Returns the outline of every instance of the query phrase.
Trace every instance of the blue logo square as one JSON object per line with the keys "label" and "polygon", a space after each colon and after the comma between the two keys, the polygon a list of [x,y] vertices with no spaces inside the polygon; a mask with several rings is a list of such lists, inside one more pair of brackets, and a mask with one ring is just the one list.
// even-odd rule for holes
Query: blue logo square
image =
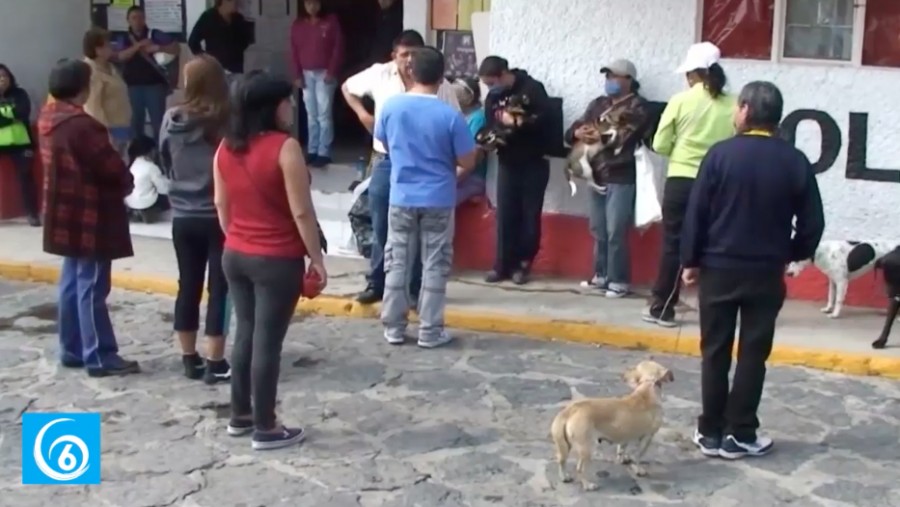
{"label": "blue logo square", "polygon": [[101,484],[101,418],[99,413],[23,413],[22,418],[22,484],[68,484],[72,485]]}

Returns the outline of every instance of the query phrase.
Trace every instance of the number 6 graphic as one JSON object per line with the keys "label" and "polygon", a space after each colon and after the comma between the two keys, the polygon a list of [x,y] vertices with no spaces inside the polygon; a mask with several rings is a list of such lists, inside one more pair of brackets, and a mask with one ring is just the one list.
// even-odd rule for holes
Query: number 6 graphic
{"label": "number 6 graphic", "polygon": [[[89,467],[89,451],[84,441],[74,435],[64,435],[57,438],[50,446],[47,453],[48,456],[52,455],[53,449],[60,444],[65,444],[57,461],[57,465],[61,472],[56,470],[45,461],[42,449],[43,438],[46,432],[54,425],[61,422],[75,422],[71,418],[58,418],[44,425],[38,433],[34,442],[33,453],[36,466],[48,477],[59,482],[65,482],[74,480],[86,473]],[[70,452],[73,445],[78,448],[82,456],[82,461],[79,467],[75,469],[78,464],[78,459]]]}

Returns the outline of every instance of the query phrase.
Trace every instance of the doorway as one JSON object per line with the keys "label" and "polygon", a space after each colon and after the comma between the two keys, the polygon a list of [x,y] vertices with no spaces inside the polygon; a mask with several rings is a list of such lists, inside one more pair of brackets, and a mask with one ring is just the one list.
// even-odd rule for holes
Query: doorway
{"label": "doorway", "polygon": [[[378,0],[324,0],[339,19],[345,39],[345,61],[339,77],[339,83],[373,64],[371,52],[381,14]],[[353,163],[361,157],[368,159],[371,143],[371,136],[360,123],[354,112],[349,108],[339,88],[336,93],[333,110],[335,123],[335,163]],[[396,7],[402,18],[403,0],[396,0]]]}

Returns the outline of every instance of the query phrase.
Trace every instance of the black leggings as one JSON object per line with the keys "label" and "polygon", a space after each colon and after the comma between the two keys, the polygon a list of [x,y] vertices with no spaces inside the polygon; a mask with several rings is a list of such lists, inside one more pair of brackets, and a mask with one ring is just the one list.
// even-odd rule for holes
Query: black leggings
{"label": "black leggings", "polygon": [[227,249],[223,257],[223,265],[231,290],[237,324],[232,354],[231,408],[233,417],[244,417],[252,414],[255,427],[259,430],[266,431],[274,428],[276,418],[275,411],[282,345],[302,291],[303,276],[305,271],[303,258],[282,258],[246,255]]}
{"label": "black leggings", "polygon": [[229,317],[228,304],[228,285],[222,267],[222,257],[224,245],[224,236],[217,218],[213,217],[174,217],[173,222],[173,240],[179,273],[179,287],[175,305],[174,330],[181,332],[195,332],[199,330],[200,307],[208,265],[208,277],[207,288],[208,294],[205,330],[206,336],[223,336],[227,333]]}

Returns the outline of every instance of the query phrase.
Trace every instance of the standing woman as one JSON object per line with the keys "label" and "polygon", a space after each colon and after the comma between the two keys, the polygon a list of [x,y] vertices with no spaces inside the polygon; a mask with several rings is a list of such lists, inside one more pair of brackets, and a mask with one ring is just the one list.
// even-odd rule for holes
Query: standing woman
{"label": "standing woman", "polygon": [[83,109],[107,128],[114,146],[124,156],[127,145],[131,138],[131,121],[132,113],[127,86],[121,75],[111,62],[115,54],[110,42],[110,35],[106,30],[94,27],[87,31],[83,39],[83,50],[85,61],[91,68],[90,94]]}
{"label": "standing woman", "polygon": [[234,114],[224,141],[217,152],[215,166],[215,201],[219,219],[227,235],[223,262],[234,302],[237,326],[232,356],[234,368],[231,386],[231,418],[227,430],[233,437],[252,433],[252,448],[258,450],[282,448],[302,441],[305,435],[302,428],[288,428],[278,423],[275,412],[282,344],[303,289],[305,256],[310,258],[310,272],[318,277],[319,291],[325,286],[327,278],[310,187],[311,180],[300,144],[289,135],[293,113],[290,99],[294,90],[290,83],[259,72],[248,73],[236,90]]}
{"label": "standing woman", "polygon": [[652,290],[651,304],[642,315],[643,320],[665,327],[676,327],[675,308],[679,300],[681,267],[680,260],[680,242],[682,225],[692,187],[698,173],[700,163],[711,146],[735,134],[733,120],[736,98],[725,91],[726,75],[719,63],[720,51],[713,43],[703,42],[691,46],[684,61],[676,72],[685,75],[690,88],[672,97],[662,114],[653,142],[653,151],[669,158],[668,170],[662,203],[663,245],[657,279]]}
{"label": "standing woman", "polygon": [[343,34],[337,17],[333,14],[323,11],[321,0],[304,0],[298,17],[291,27],[290,46],[291,62],[295,77],[295,87],[303,91],[303,100],[306,106],[308,130],[308,156],[309,164],[314,167],[324,167],[331,163],[331,147],[334,136],[332,108],[339,73],[343,64],[344,52]]}
{"label": "standing woman", "polygon": [[9,156],[15,167],[29,224],[34,227],[41,226],[37,201],[37,192],[33,172],[34,146],[30,127],[31,101],[27,92],[17,84],[15,77],[7,66],[0,62],[0,156]]}
{"label": "standing woman", "polygon": [[[228,288],[221,262],[225,237],[218,221],[214,201],[213,164],[216,148],[222,138],[228,117],[228,85],[223,67],[212,56],[200,55],[185,65],[184,72],[184,102],[166,112],[160,135],[160,152],[162,165],[171,178],[169,197],[173,213],[173,240],[179,272],[179,288],[175,306],[174,327],[182,349],[184,371],[187,378],[198,379],[202,377],[208,385],[230,379],[230,366],[224,357],[225,339],[230,319],[227,296]],[[205,364],[196,350],[201,301],[208,267],[208,296],[205,326],[207,341],[207,360]]]}

